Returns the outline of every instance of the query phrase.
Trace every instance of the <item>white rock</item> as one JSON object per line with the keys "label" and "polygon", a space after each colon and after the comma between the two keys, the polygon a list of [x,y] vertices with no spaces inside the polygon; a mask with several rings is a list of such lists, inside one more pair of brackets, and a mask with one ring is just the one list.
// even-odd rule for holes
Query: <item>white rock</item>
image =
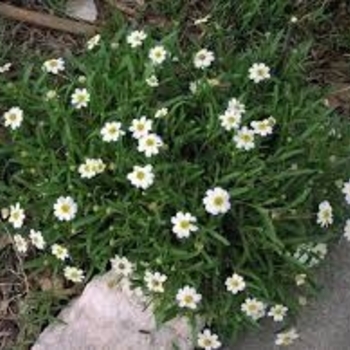
{"label": "white rock", "polygon": [[62,311],[58,317],[60,321],[47,327],[39,338],[31,350],[76,350],[89,349],[98,350],[102,349],[109,350],[173,350],[175,343],[178,350],[193,350],[192,331],[186,319],[182,318],[177,318],[158,328],[150,306],[143,296],[131,290],[128,283],[118,283],[113,271],[102,276],[96,277],[85,287],[83,294]]}
{"label": "white rock", "polygon": [[71,17],[86,21],[92,22],[96,21],[97,17],[97,9],[94,0],[68,0],[68,1],[66,5],[66,14]]}

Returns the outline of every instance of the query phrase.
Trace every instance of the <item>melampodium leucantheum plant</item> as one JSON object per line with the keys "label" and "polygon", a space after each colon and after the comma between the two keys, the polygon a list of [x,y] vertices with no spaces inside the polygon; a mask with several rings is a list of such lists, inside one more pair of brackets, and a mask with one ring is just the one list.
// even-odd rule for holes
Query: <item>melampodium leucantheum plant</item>
{"label": "melampodium leucantheum plant", "polygon": [[[348,169],[349,145],[344,141],[349,135],[348,126],[328,109],[319,89],[306,86],[303,69],[307,48],[299,47],[287,52],[281,34],[261,36],[250,46],[225,48],[212,37],[182,46],[176,30],[161,39],[146,28],[131,29],[122,27],[116,35],[97,35],[88,41],[85,52],[78,56],[56,57],[38,62],[12,65],[3,62],[0,78],[0,106],[3,126],[1,158],[3,174],[1,184],[3,229],[13,237],[14,246],[27,263],[26,269],[38,272],[49,269],[64,276],[68,284],[86,282],[93,274],[112,269],[120,280],[143,292],[151,300],[159,320],[164,321],[178,315],[200,320],[204,326],[197,338],[198,347],[206,350],[219,348],[226,337],[249,325],[255,325],[264,317],[270,317],[281,325],[275,344],[287,345],[299,336],[289,323],[298,307],[298,296],[312,286],[311,268],[326,256],[328,243],[342,230],[346,202],[350,203],[350,186]],[[350,222],[345,227],[345,235],[350,238]]]}

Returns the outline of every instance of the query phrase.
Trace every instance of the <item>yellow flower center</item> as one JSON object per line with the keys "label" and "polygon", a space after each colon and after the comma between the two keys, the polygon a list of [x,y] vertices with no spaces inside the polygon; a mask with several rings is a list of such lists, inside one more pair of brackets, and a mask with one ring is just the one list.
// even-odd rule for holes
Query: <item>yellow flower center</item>
{"label": "yellow flower center", "polygon": [[252,141],[252,136],[248,134],[243,134],[241,137],[243,141],[247,143]]}
{"label": "yellow flower center", "polygon": [[70,211],[70,206],[67,204],[62,204],[61,207],[61,211],[64,213],[69,213]]}
{"label": "yellow flower center", "polygon": [[186,304],[190,304],[193,303],[194,299],[193,301],[193,296],[191,295],[187,295],[184,297],[184,301]]}
{"label": "yellow flower center", "polygon": [[214,203],[216,206],[220,206],[223,205],[224,201],[225,200],[221,197],[219,196],[214,198]]}
{"label": "yellow flower center", "polygon": [[180,227],[183,229],[188,229],[190,225],[189,221],[185,220],[180,222]]}
{"label": "yellow flower center", "polygon": [[212,341],[210,339],[206,338],[205,340],[204,338],[203,345],[206,347],[210,347],[212,345]]}
{"label": "yellow flower center", "polygon": [[9,119],[12,121],[16,121],[17,117],[17,115],[13,113],[9,115]]}
{"label": "yellow flower center", "polygon": [[143,172],[139,171],[136,173],[136,178],[139,180],[143,180],[145,178],[145,174]]}
{"label": "yellow flower center", "polygon": [[155,141],[152,139],[147,139],[146,144],[147,146],[151,147],[155,145]]}

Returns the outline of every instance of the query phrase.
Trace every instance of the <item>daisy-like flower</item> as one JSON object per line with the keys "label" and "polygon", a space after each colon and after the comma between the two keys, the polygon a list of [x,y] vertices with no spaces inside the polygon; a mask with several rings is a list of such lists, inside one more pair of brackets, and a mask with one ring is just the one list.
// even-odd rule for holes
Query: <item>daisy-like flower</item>
{"label": "daisy-like flower", "polygon": [[157,135],[153,133],[144,136],[138,139],[138,146],[137,150],[140,152],[144,153],[146,157],[150,157],[159,153],[159,149],[163,146],[163,142],[160,136]]}
{"label": "daisy-like flower", "polygon": [[5,127],[9,127],[13,130],[18,129],[21,125],[23,121],[23,110],[18,107],[13,107],[8,110],[8,111],[4,113],[3,117],[5,122],[4,123]]}
{"label": "daisy-like flower", "polygon": [[249,72],[249,79],[255,82],[255,83],[259,83],[262,81],[269,79],[271,76],[269,67],[263,63],[255,63],[250,67]]}
{"label": "daisy-like flower", "polygon": [[120,257],[119,255],[115,255],[115,257],[111,259],[110,260],[112,268],[113,271],[118,275],[120,275],[126,277],[130,276],[133,272],[134,268],[133,264],[125,257]]}
{"label": "daisy-like flower", "polygon": [[149,58],[151,61],[153,65],[159,65],[161,64],[166,60],[167,56],[167,52],[164,48],[163,46],[159,45],[154,47],[149,51]]}
{"label": "daisy-like flower", "polygon": [[295,277],[295,283],[297,287],[298,285],[298,287],[305,284],[307,276],[306,274],[297,274]]}
{"label": "daisy-like flower", "polygon": [[157,110],[154,116],[155,119],[160,119],[168,115],[168,109],[166,108],[161,108]]}
{"label": "daisy-like flower", "polygon": [[193,81],[189,83],[189,89],[192,94],[196,94],[197,93],[201,83],[200,80],[196,80],[198,81]]}
{"label": "daisy-like flower", "polygon": [[350,178],[349,181],[344,183],[342,188],[342,192],[345,196],[345,199],[348,204],[350,204]]}
{"label": "daisy-like flower", "polygon": [[57,244],[53,244],[51,247],[51,253],[58,259],[63,261],[69,258],[69,254],[67,248],[66,248],[61,245]]}
{"label": "daisy-like flower", "polygon": [[206,350],[213,350],[218,349],[220,348],[222,344],[219,340],[218,335],[217,335],[213,333],[208,329],[204,329],[203,332],[199,333],[197,339],[197,344],[199,348]]}
{"label": "daisy-like flower", "polygon": [[5,65],[0,66],[0,74],[2,74],[10,70],[10,69],[12,65],[12,63],[8,63],[10,62],[3,64]]}
{"label": "daisy-like flower", "polygon": [[179,289],[176,296],[176,300],[180,308],[188,308],[194,310],[196,309],[202,298],[201,294],[197,293],[196,289],[192,287],[188,286],[186,286],[180,289]]}
{"label": "daisy-like flower", "polygon": [[189,213],[178,212],[176,215],[171,218],[171,223],[173,224],[172,231],[179,239],[186,238],[188,238],[192,232],[197,232],[198,228],[195,224],[197,221],[196,217],[195,217]]}
{"label": "daisy-like flower", "polygon": [[255,134],[262,136],[267,136],[273,133],[273,125],[271,125],[271,123],[269,119],[263,119],[265,120],[257,121],[253,121],[251,122],[251,126]]}
{"label": "daisy-like flower", "polygon": [[269,312],[268,312],[267,316],[272,317],[275,322],[279,322],[283,321],[283,320],[287,314],[288,310],[288,308],[283,305],[279,304],[277,304],[270,308]]}
{"label": "daisy-like flower", "polygon": [[61,196],[57,200],[53,207],[55,217],[60,221],[70,221],[75,218],[75,217],[77,213],[78,207],[76,203],[73,199],[73,198],[69,196],[65,197]]}
{"label": "daisy-like flower", "polygon": [[240,292],[244,291],[246,287],[246,284],[243,277],[236,273],[235,272],[232,276],[227,278],[225,282],[225,283],[227,290],[233,294],[237,294]]}
{"label": "daisy-like flower", "polygon": [[219,187],[215,187],[214,189],[210,189],[206,191],[205,197],[203,199],[203,203],[207,212],[213,215],[223,214],[227,212],[231,208],[230,199],[229,193],[225,190]]}
{"label": "daisy-like flower", "polygon": [[32,229],[31,228],[29,236],[32,243],[37,249],[42,250],[45,248],[46,243],[41,232],[40,231],[36,231]]}
{"label": "daisy-like flower", "polygon": [[258,300],[255,298],[247,298],[243,304],[241,306],[241,311],[243,312],[249,317],[256,321],[265,316],[266,310],[266,305],[262,302]]}
{"label": "daisy-like flower", "polygon": [[228,105],[227,110],[228,110],[234,113],[242,115],[246,112],[246,108],[244,104],[240,102],[237,98],[231,98],[228,103]]}
{"label": "daisy-like flower", "polygon": [[317,215],[317,223],[322,227],[327,227],[333,223],[333,211],[331,206],[329,202],[328,201],[324,201],[319,204],[319,209]]}
{"label": "daisy-like flower", "polygon": [[153,121],[151,119],[147,119],[144,115],[139,119],[133,119],[129,131],[132,132],[132,137],[136,139],[139,139],[144,136],[148,135],[152,128]]}
{"label": "daisy-like flower", "polygon": [[255,148],[254,137],[254,131],[249,129],[245,126],[243,127],[237,131],[237,133],[233,138],[234,143],[235,141],[236,146],[238,149],[242,149],[247,151],[252,149]]}
{"label": "daisy-like flower", "polygon": [[232,110],[228,109],[225,113],[219,116],[219,120],[221,121],[221,125],[225,130],[229,131],[233,129],[238,129],[240,126],[242,117],[241,114],[238,113]]}
{"label": "daisy-like flower", "polygon": [[206,49],[202,49],[196,53],[193,61],[195,68],[200,69],[204,69],[210,67],[213,62],[214,62],[215,58],[214,54],[213,52]]}
{"label": "daisy-like flower", "polygon": [[344,229],[344,236],[350,243],[350,220],[349,218],[346,222]]}
{"label": "daisy-like flower", "polygon": [[122,125],[120,122],[108,122],[106,123],[105,123],[100,132],[103,141],[106,142],[115,142],[119,140],[124,134],[125,136],[125,132],[121,129]]}
{"label": "daisy-like flower", "polygon": [[10,211],[8,221],[12,224],[14,228],[20,228],[24,225],[23,224],[25,218],[25,214],[23,209],[21,208],[20,203],[16,203],[15,205],[11,205],[10,207]]}
{"label": "daisy-like flower", "polygon": [[321,243],[313,244],[315,243],[310,243],[308,244],[300,244],[296,250],[293,256],[298,262],[309,267],[312,267],[318,265],[326,256],[328,251],[328,247],[325,243]]}
{"label": "daisy-like flower", "polygon": [[86,88],[76,88],[71,96],[71,103],[76,109],[80,109],[87,106],[90,100],[90,95]]}
{"label": "daisy-like flower", "polygon": [[57,58],[59,59],[52,59],[45,61],[43,65],[43,69],[47,72],[56,75],[65,70],[65,63],[63,59],[61,58]]}
{"label": "daisy-like flower", "polygon": [[45,100],[47,101],[55,99],[57,96],[57,92],[54,90],[50,90],[46,92],[45,96]]}
{"label": "daisy-like flower", "polygon": [[66,279],[74,283],[81,283],[84,279],[85,278],[83,270],[77,268],[72,266],[66,266],[64,269],[64,275]]}
{"label": "daisy-like flower", "polygon": [[275,344],[279,346],[287,346],[293,344],[293,342],[299,338],[299,334],[297,333],[296,329],[292,328],[287,331],[279,333],[276,335]]}
{"label": "daisy-like flower", "polygon": [[98,34],[94,36],[88,40],[86,44],[89,51],[95,48],[99,43],[101,38],[100,34]]}
{"label": "daisy-like flower", "polygon": [[147,38],[147,34],[142,30],[138,31],[139,30],[134,30],[136,31],[133,31],[128,35],[126,40],[129,45],[133,48],[135,48],[141,46],[146,38]]}
{"label": "daisy-like flower", "polygon": [[78,167],[78,171],[82,179],[83,178],[88,178],[88,179],[92,178],[101,173],[105,170],[106,166],[104,162],[100,159],[95,159],[88,158],[85,162]]}
{"label": "daisy-like flower", "polygon": [[159,86],[159,82],[158,78],[154,75],[153,75],[149,77],[145,80],[148,86],[153,87],[157,87]]}
{"label": "daisy-like flower", "polygon": [[158,293],[162,293],[164,292],[164,288],[163,283],[167,280],[167,276],[158,272],[153,273],[149,271],[145,272],[144,280],[149,291]]}
{"label": "daisy-like flower", "polygon": [[16,248],[19,253],[23,253],[23,254],[27,252],[28,248],[28,244],[24,237],[18,234],[17,234],[13,236],[13,238],[14,244]]}
{"label": "daisy-like flower", "polygon": [[131,182],[132,185],[138,188],[145,190],[151,186],[154,182],[154,178],[155,176],[153,172],[153,168],[152,165],[147,165],[143,167],[139,166],[135,166],[133,167],[133,171],[127,175],[127,179]]}

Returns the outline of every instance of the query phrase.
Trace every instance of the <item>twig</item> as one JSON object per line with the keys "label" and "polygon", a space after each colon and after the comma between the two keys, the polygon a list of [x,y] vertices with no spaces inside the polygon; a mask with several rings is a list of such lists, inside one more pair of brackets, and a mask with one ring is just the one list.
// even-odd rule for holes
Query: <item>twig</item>
{"label": "twig", "polygon": [[30,23],[36,25],[70,33],[77,34],[93,35],[98,29],[96,26],[72,20],[57,17],[57,16],[37,12],[23,9],[12,5],[6,4],[0,4],[0,15],[17,21]]}
{"label": "twig", "polygon": [[136,16],[137,12],[136,10],[129,7],[121,3],[117,0],[107,0],[108,3],[112,6],[118,9],[122,12],[129,16],[134,17]]}

